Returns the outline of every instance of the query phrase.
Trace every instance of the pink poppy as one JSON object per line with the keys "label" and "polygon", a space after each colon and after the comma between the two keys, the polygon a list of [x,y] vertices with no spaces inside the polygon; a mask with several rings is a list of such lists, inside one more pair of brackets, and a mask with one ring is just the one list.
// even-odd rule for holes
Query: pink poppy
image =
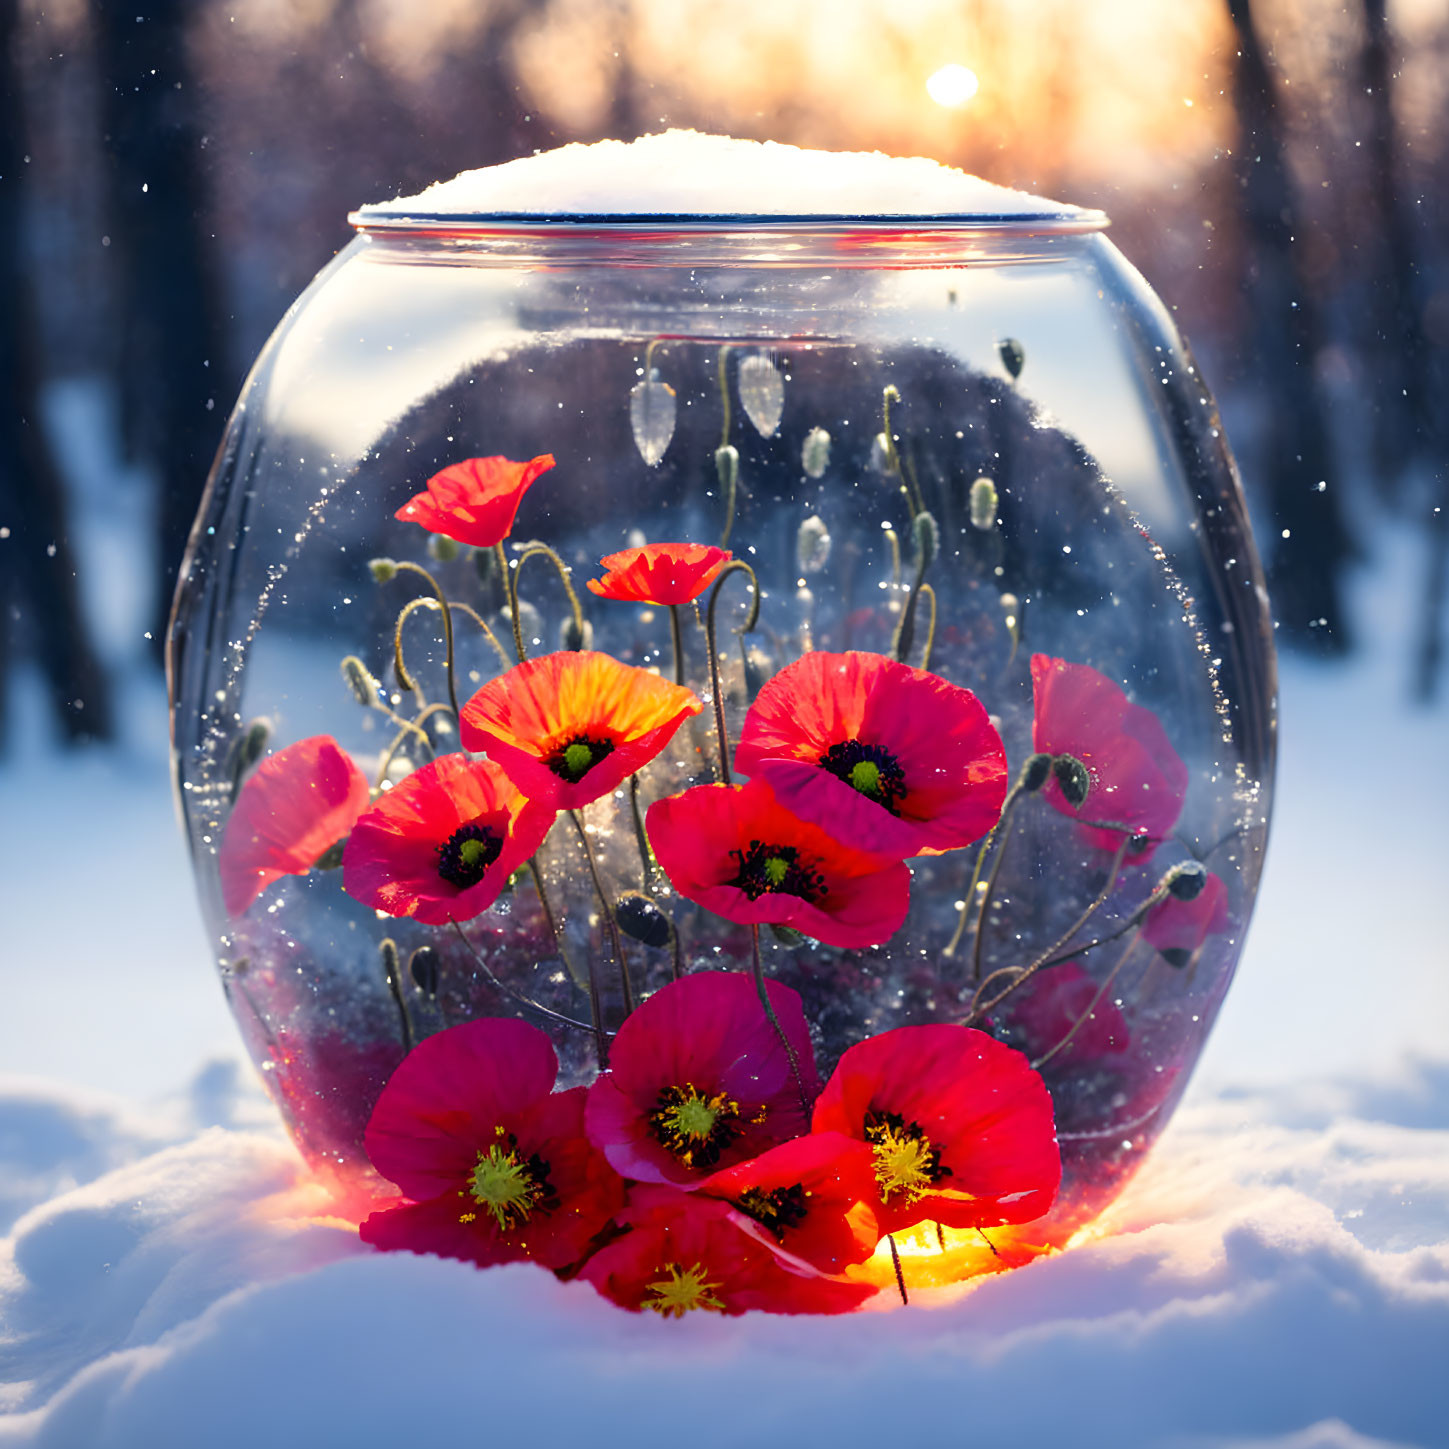
{"label": "pink poppy", "polygon": [[1209,934],[1222,934],[1228,926],[1227,889],[1220,877],[1208,872],[1199,895],[1190,900],[1183,900],[1169,894],[1149,911],[1142,925],[1142,937],[1160,952],[1171,965],[1181,967],[1186,965]]}
{"label": "pink poppy", "polygon": [[370,1161],[412,1201],[373,1213],[361,1224],[361,1238],[375,1246],[463,1259],[485,1266],[528,1258],[555,1270],[578,1262],[623,1201],[623,1183],[583,1134],[584,1087],[554,1094],[558,1063],[553,1047],[542,1030],[517,1020],[484,1018],[457,1026],[422,1041],[399,1065],[380,1095],[363,1139]]}
{"label": "pink poppy", "polygon": [[897,1232],[926,1220],[961,1229],[1032,1221],[1050,1209],[1061,1175],[1052,1101],[1041,1078],[1020,1053],[969,1027],[938,1024],[896,1028],[847,1049],[814,1107],[813,1129],[818,1132],[837,1131],[872,1144],[877,1192],[873,1205],[882,1234]]}
{"label": "pink poppy", "polygon": [[[1099,986],[1076,961],[1069,961],[1040,972],[1013,1000],[1015,1025],[1023,1032],[1028,1053],[1034,1058],[1052,1049],[1071,1032],[1071,1040],[1053,1059],[1061,1063],[1087,1061],[1127,1051],[1131,1037],[1122,1013],[1107,992],[1093,1007]],[[1077,1027],[1077,1023],[1090,1008],[1091,1014]]]}
{"label": "pink poppy", "polygon": [[576,809],[609,793],[660,753],[686,718],[699,713],[703,704],[690,690],[596,651],[562,651],[523,662],[480,688],[462,709],[461,736],[465,748],[489,754],[524,794],[554,810]]}
{"label": "pink poppy", "polygon": [[744,723],[734,763],[742,773],[768,781],[783,807],[866,849],[899,858],[938,854],[971,844],[997,823],[1007,789],[1007,760],[1002,742],[976,695],[937,676],[877,654],[810,652],[778,673],[760,691]]}
{"label": "pink poppy", "polygon": [[454,753],[435,759],[398,783],[356,821],[343,855],[343,889],[360,901],[387,914],[433,924],[470,920],[492,905],[513,872],[539,849],[554,819],[555,811],[526,799],[496,764]]}
{"label": "pink poppy", "polygon": [[633,1311],[652,1311],[673,1319],[695,1310],[737,1315],[753,1309],[778,1313],[840,1313],[854,1310],[877,1291],[873,1286],[792,1270],[766,1246],[737,1227],[735,1210],[726,1202],[665,1187],[635,1187],[617,1220],[630,1231],[596,1252],[579,1274],[611,1301]]}
{"label": "pink poppy", "polygon": [[231,917],[241,916],[269,885],[285,874],[306,875],[318,858],[345,835],[369,802],[368,780],[331,735],[306,738],[265,759],[245,782],[226,825],[217,857],[225,909]]}
{"label": "pink poppy", "polygon": [[[585,1122],[590,1138],[620,1173],[635,1180],[693,1186],[720,1169],[736,1164],[808,1129],[789,1055],[760,1003],[755,983],[743,973],[704,971],[685,976],[652,994],[621,1024],[610,1051],[610,1071],[591,1086]],[[813,1098],[819,1087],[808,1030],[797,993],[778,983],[767,983],[769,999],[800,1070],[806,1095]]]}
{"label": "pink poppy", "polygon": [[884,943],[902,926],[909,907],[910,871],[902,861],[844,844],[819,826],[802,820],[778,801],[768,782],[758,778],[742,786],[704,785],[655,802],[646,814],[646,830],[659,862],[677,892],[737,924],[783,924],[830,945],[855,949]]}
{"label": "pink poppy", "polygon": [[627,550],[606,556],[599,561],[607,571],[603,579],[586,581],[589,590],[599,596],[617,600],[645,602],[661,606],[675,606],[693,601],[711,584],[732,556],[730,551],[715,547],[686,543],[658,543]]}
{"label": "pink poppy", "polygon": [[424,529],[474,547],[492,548],[508,536],[524,493],[542,473],[556,466],[552,454],[535,457],[527,462],[515,462],[501,456],[472,458],[445,468],[430,478],[425,491],[408,500],[394,515],[400,520],[419,523]]}
{"label": "pink poppy", "polygon": [[847,1265],[866,1261],[880,1239],[870,1202],[876,1195],[871,1144],[826,1131],[795,1138],[742,1163],[713,1174],[698,1187],[702,1194],[727,1199],[739,1214],[739,1226],[768,1246],[825,1273],[840,1273]]}
{"label": "pink poppy", "polygon": [[[1040,753],[1072,755],[1086,767],[1091,785],[1079,812],[1067,802],[1056,779],[1049,781],[1042,793],[1057,810],[1087,822],[1096,820],[1120,823],[1149,838],[1147,847],[1129,858],[1145,860],[1174,827],[1180,815],[1189,779],[1187,767],[1176,753],[1155,713],[1130,702],[1118,684],[1089,666],[1038,654],[1031,658],[1034,700],[1033,748]],[[1085,826],[1083,830],[1093,845],[1116,852],[1124,837],[1121,831]]]}

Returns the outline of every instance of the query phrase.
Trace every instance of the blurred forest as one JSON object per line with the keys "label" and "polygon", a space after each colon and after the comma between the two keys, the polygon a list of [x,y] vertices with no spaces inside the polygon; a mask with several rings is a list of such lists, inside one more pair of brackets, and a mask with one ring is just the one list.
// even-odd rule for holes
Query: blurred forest
{"label": "blurred forest", "polygon": [[[220,433],[251,359],[306,281],[348,240],[347,211],[445,176],[564,143],[682,126],[821,147],[929,155],[997,182],[1109,211],[1115,240],[1174,310],[1222,404],[1268,562],[1281,644],[1331,655],[1360,647],[1408,651],[1419,697],[1442,687],[1449,497],[1449,2],[1435,0],[895,0],[470,0],[0,0],[0,732],[13,665],[26,658],[42,667],[60,733],[73,741],[107,736],[109,658],[96,641],[96,606],[86,605],[52,394],[67,379],[104,380],[128,459],[125,486],[143,491],[154,552],[133,562],[137,577],[155,580],[149,635],[159,641],[181,552]],[[1341,596],[1368,518],[1379,509],[1413,520],[1422,539],[1420,609],[1394,640],[1357,638]],[[980,88],[962,107],[937,105],[924,82],[948,62],[970,67]]]}

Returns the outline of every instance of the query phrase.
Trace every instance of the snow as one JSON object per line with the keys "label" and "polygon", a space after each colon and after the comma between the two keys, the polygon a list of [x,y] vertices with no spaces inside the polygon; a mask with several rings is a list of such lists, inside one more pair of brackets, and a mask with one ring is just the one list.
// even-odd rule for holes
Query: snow
{"label": "snow", "polygon": [[363,218],[508,216],[693,216],[832,217],[917,216],[991,219],[1077,215],[1076,208],[993,184],[926,158],[895,158],[878,153],[824,152],[771,142],[748,141],[676,129],[627,143],[616,141],[574,144],[496,166],[468,171],[414,195],[371,204],[362,210]]}
{"label": "snow", "polygon": [[[1449,710],[1414,712],[1405,705],[1405,651],[1396,643],[1341,666],[1285,664],[1279,808],[1262,899],[1243,966],[1187,1099],[1138,1178],[1090,1239],[943,1304],[836,1319],[631,1316],[528,1265],[492,1270],[365,1249],[308,1178],[239,1053],[195,913],[166,785],[164,703],[158,683],[133,668],[124,677],[121,742],[105,751],[63,755],[43,737],[38,685],[21,680],[11,753],[0,761],[0,864],[8,946],[0,964],[0,1406],[0,1449],[104,1449],[459,1442],[738,1445],[921,1443],[1247,1449],[1420,1449],[1447,1443],[1443,1359],[1449,1335],[1449,1047],[1442,880],[1449,781],[1435,768]],[[1413,538],[1379,527],[1363,539],[1375,559],[1356,584],[1362,636],[1401,640],[1417,580]],[[94,848],[74,862],[77,821]]]}

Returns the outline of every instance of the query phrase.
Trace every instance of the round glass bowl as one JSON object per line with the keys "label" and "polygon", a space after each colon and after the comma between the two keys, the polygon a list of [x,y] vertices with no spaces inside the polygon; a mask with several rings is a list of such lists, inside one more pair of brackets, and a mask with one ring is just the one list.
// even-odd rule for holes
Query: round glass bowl
{"label": "round glass bowl", "polygon": [[[622,1023],[676,977],[727,971],[777,984],[802,1011],[820,1083],[848,1049],[903,1027],[967,1024],[1017,1053],[1049,1090],[1063,1170],[1053,1207],[1021,1223],[1003,1208],[984,1231],[938,1231],[931,1217],[895,1235],[911,1282],[957,1279],[1065,1242],[1118,1192],[1169,1119],[1233,975],[1261,870],[1273,763],[1274,662],[1262,579],[1217,410],[1163,307],[1085,212],[948,219],[535,219],[358,213],[356,238],[292,308],[256,365],[227,430],[183,572],[170,639],[176,776],[201,899],[230,1005],[300,1148],[360,1194],[382,1189],[361,1143],[376,1097],[411,1045],[479,1017],[520,1018],[553,1038],[563,1087],[593,1083]],[[873,1149],[907,1142],[911,1121],[886,1126],[880,1106]],[[951,1187],[928,1147],[917,1183]]]}

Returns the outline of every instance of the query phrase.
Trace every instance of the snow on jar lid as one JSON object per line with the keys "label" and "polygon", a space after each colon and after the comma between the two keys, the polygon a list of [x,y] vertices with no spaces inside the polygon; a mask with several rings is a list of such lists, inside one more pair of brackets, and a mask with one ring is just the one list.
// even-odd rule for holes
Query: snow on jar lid
{"label": "snow on jar lid", "polygon": [[1094,230],[1106,224],[1104,214],[1005,188],[926,158],[895,158],[876,152],[830,152],[672,129],[627,143],[613,140],[569,145],[495,166],[467,171],[412,196],[369,204],[352,215],[352,224],[368,230],[442,223],[529,222],[707,222],[711,220],[818,223],[930,219],[935,224],[977,227],[1030,225],[1052,230]]}

